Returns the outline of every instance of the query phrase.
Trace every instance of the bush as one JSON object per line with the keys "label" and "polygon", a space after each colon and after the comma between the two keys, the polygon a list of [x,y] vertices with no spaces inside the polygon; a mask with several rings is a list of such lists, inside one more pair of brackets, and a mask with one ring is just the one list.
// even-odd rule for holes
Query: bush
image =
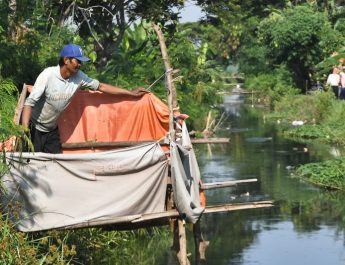
{"label": "bush", "polygon": [[326,119],[327,119],[333,107],[335,100],[331,93],[317,93],[310,95],[286,95],[280,99],[280,101],[276,103],[274,110],[275,114],[279,113],[279,116],[286,120],[290,122],[294,120],[300,120],[309,123],[322,123]]}
{"label": "bush", "polygon": [[290,96],[298,94],[300,91],[296,88],[293,85],[291,74],[286,68],[286,67],[282,65],[278,68],[274,69],[271,73],[263,74],[246,78],[245,87],[257,93],[259,97],[263,98],[265,103],[271,107],[272,107],[285,96]]}

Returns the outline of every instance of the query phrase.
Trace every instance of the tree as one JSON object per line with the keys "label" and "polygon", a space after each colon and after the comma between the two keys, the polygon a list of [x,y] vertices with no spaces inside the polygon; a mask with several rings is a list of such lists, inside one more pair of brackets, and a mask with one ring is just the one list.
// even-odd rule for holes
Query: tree
{"label": "tree", "polygon": [[285,9],[280,12],[271,13],[270,16],[261,21],[259,28],[259,37],[262,44],[268,47],[271,62],[275,64],[280,64],[286,62],[291,71],[295,73],[295,81],[299,88],[306,89],[306,82],[310,84],[310,77],[313,72],[314,66],[332,51],[339,47],[343,38],[336,30],[332,29],[331,25],[328,21],[327,16],[323,13],[317,12],[308,6],[298,6]]}
{"label": "tree", "polygon": [[162,25],[173,25],[177,22],[178,14],[178,9],[181,8],[184,2],[183,0],[171,0],[167,1],[159,0],[146,0],[142,1],[136,0],[106,0],[102,1],[94,0],[79,0],[75,1],[67,0],[63,0],[62,5],[58,3],[51,5],[52,15],[60,26],[66,25],[73,26],[82,38],[92,36],[94,41],[98,59],[97,62],[99,68],[104,67],[111,56],[119,47],[124,36],[125,30],[134,22],[140,20],[147,20],[156,22]]}

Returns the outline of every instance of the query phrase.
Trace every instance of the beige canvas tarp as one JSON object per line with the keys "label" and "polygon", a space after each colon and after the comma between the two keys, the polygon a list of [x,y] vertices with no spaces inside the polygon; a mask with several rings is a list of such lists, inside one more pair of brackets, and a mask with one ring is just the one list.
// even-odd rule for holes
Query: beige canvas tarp
{"label": "beige canvas tarp", "polygon": [[[10,172],[1,179],[7,193],[2,196],[3,205],[14,217],[18,211],[19,216],[14,218],[17,228],[22,231],[36,231],[63,227],[95,220],[110,219],[148,213],[164,212],[168,169],[168,163],[165,155],[159,144],[155,143],[112,151],[82,154],[69,154],[21,153],[8,153],[6,158],[11,165]],[[7,208],[10,202],[14,208]]]}

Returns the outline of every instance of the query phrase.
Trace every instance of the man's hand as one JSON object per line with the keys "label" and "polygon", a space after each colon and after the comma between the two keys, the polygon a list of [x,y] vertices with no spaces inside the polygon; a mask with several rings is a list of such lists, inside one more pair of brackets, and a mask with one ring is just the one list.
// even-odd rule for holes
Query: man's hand
{"label": "man's hand", "polygon": [[146,94],[150,93],[149,91],[142,87],[138,87],[140,88],[136,88],[135,90],[131,91],[133,96],[140,97],[141,97]]}

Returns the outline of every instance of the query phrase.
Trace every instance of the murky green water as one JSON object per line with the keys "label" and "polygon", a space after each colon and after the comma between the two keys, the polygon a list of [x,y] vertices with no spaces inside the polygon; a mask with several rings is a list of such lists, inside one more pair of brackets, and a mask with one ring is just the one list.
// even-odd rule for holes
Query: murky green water
{"label": "murky green water", "polygon": [[292,141],[284,140],[279,134],[275,125],[269,125],[255,108],[225,105],[226,110],[229,114],[228,124],[224,124],[222,135],[231,137],[231,144],[224,145],[195,146],[200,167],[204,182],[209,182],[253,178],[257,178],[259,182],[239,186],[235,188],[227,188],[207,191],[208,204],[214,204],[261,200],[275,200],[275,207],[268,209],[259,209],[204,215],[202,219],[202,228],[206,239],[210,241],[210,245],[206,253],[207,260],[206,264],[284,265],[299,264],[316,264],[345,265],[344,231],[345,217],[345,194],[321,190],[292,176],[290,169],[300,164],[328,159],[340,152],[327,146],[296,143]]}

